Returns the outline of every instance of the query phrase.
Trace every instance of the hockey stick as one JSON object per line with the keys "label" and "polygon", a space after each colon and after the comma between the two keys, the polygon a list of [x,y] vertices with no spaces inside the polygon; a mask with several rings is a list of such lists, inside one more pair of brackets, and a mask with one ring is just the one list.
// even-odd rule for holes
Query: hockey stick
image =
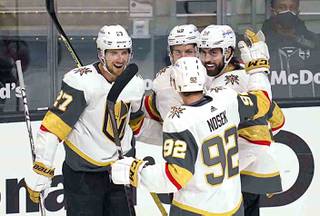
{"label": "hockey stick", "polygon": [[118,147],[118,151],[119,159],[123,159],[123,152],[121,146],[121,142],[119,136],[119,132],[117,128],[117,123],[115,117],[115,113],[114,109],[116,101],[119,96],[121,92],[128,83],[135,75],[138,71],[138,68],[136,64],[131,64],[127,66],[127,67],[120,76],[118,76],[115,82],[111,88],[108,94],[107,99],[107,108],[110,115],[113,133],[114,133],[114,141],[115,143]]}
{"label": "hockey stick", "polygon": [[[119,159],[123,159],[124,157],[123,152],[121,146],[121,141],[119,137],[119,132],[117,127],[117,123],[115,117],[115,104],[117,99],[124,88],[135,75],[138,71],[138,68],[136,64],[132,64],[128,65],[125,71],[118,77],[113,85],[110,90],[107,97],[107,107],[109,115],[111,120],[111,124],[114,136],[114,141],[117,147],[118,147],[118,151]],[[127,200],[127,202],[129,209],[130,216],[135,216],[136,214],[134,208],[133,200],[131,199],[131,195],[130,186],[126,185],[125,184],[124,188]]]}
{"label": "hockey stick", "polygon": [[[67,49],[71,55],[77,66],[77,67],[81,67],[82,65],[81,61],[75,51],[63,29],[60,24],[56,16],[56,14],[54,4],[54,0],[46,0],[46,9],[60,34],[63,41]],[[136,64],[134,68],[128,66],[126,70],[119,76],[113,86],[110,90],[109,94],[112,100],[114,101],[113,106],[113,112],[109,112],[111,117],[112,115],[115,123],[114,109],[114,105],[117,98],[123,89],[126,85],[133,77],[137,72],[138,70]],[[130,195],[130,191],[125,187],[125,191],[129,209],[130,216],[135,216],[134,207],[133,203],[129,196]],[[113,126],[114,134],[118,134],[117,127]],[[116,139],[120,139],[118,138],[120,137],[115,135]],[[129,70],[136,70],[132,72],[131,71],[131,74]]]}
{"label": "hockey stick", "polygon": [[[32,158],[33,163],[35,161],[34,142],[32,131],[30,116],[28,107],[26,93],[23,75],[22,69],[21,62],[20,60],[17,60],[16,63],[17,70],[19,83],[22,97],[23,101],[24,109],[25,120],[29,137],[30,146]],[[46,214],[44,204],[43,194],[42,192],[40,193],[39,202],[40,212],[41,216],[45,216]]]}
{"label": "hockey stick", "polygon": [[[160,211],[162,216],[166,216],[168,215],[166,211],[166,210],[162,204],[160,199],[159,197],[156,193],[152,192],[150,192],[150,194],[159,210]],[[149,161],[145,164],[147,165],[151,165],[155,164],[155,162],[154,158],[153,158],[149,156],[148,156],[143,159],[145,161]]]}
{"label": "hockey stick", "polygon": [[[57,18],[54,5],[54,0],[46,0],[46,8],[59,33],[67,49],[71,55],[77,66],[77,67],[81,67],[82,65],[80,58],[79,58],[74,49],[70,41],[64,31]],[[156,205],[159,209],[162,214],[162,216],[166,216],[167,214],[165,209],[161,203],[161,202],[157,194],[155,193],[150,193]]]}
{"label": "hockey stick", "polygon": [[69,39],[65,33],[58,20],[56,14],[54,4],[54,0],[46,0],[46,6],[47,12],[48,12],[60,35],[67,49],[71,55],[74,61],[76,62],[78,68],[82,66],[80,59],[74,49]]}
{"label": "hockey stick", "polygon": [[[115,113],[114,109],[116,101],[122,90],[138,71],[138,67],[134,64],[130,64],[124,72],[117,79],[115,83],[110,90],[110,91],[107,97],[107,108],[110,115],[113,133],[114,133],[114,137],[115,143],[118,147],[118,151],[119,159],[123,159],[123,152],[121,146],[121,142],[119,136],[119,132],[117,128],[117,123],[115,119]],[[152,197],[156,205],[160,211],[163,216],[167,215],[166,211],[156,193],[149,192]],[[130,210],[134,209],[134,206],[132,202],[129,197],[130,197],[130,191],[128,191],[128,187],[126,186],[125,185],[126,196],[127,194],[129,208]],[[134,212],[130,212],[131,216],[136,214]],[[151,164],[155,162],[149,161],[147,161]]]}

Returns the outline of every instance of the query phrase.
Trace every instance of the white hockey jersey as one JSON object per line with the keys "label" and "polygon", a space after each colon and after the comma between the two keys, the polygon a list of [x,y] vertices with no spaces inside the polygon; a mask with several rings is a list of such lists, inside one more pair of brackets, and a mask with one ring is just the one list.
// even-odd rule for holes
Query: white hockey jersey
{"label": "white hockey jersey", "polygon": [[154,192],[175,192],[172,204],[170,211],[170,215],[213,215],[217,214],[226,215],[243,215],[241,189],[238,162],[237,126],[239,122],[249,118],[258,118],[269,110],[270,103],[267,97],[261,92],[255,92],[255,95],[251,94],[238,95],[233,89],[223,87],[216,91],[208,92],[209,95],[204,97],[203,100],[189,106],[184,105],[173,107],[164,121],[163,128],[163,135],[164,139],[163,148],[163,156],[166,162],[165,165],[157,164],[153,166],[148,166],[141,171],[141,184]]}
{"label": "white hockey jersey", "polygon": [[153,93],[150,95],[145,96],[143,103],[143,109],[146,114],[143,124],[139,125],[142,127],[134,130],[140,133],[135,132],[135,135],[137,135],[137,140],[157,145],[162,145],[162,122],[165,117],[170,110],[172,106],[180,105],[182,102],[181,98],[179,95],[171,85],[170,82],[170,74],[173,66],[169,66],[162,69],[157,73],[156,77],[153,81],[152,86]]}
{"label": "white hockey jersey", "polygon": [[155,94],[148,98],[150,100],[145,102],[146,108],[148,112],[154,115],[156,115],[156,113],[159,113],[161,119],[164,119],[170,110],[172,106],[179,105],[182,103],[181,97],[179,95],[171,85],[170,82],[170,76],[172,68],[172,66],[169,66],[159,71],[156,77],[153,81],[152,89],[154,93]]}
{"label": "white hockey jersey", "polygon": [[[243,69],[238,70],[228,71],[223,73],[217,77],[208,77],[206,81],[206,89],[216,89],[222,86],[227,86],[239,93],[245,92],[249,92],[250,79],[250,75]],[[253,122],[249,122],[244,124],[239,127],[239,136],[247,140],[252,143],[264,145],[270,145],[272,139],[267,120],[266,117],[262,119],[254,120]],[[269,88],[270,84],[268,82],[267,85],[262,85],[259,89],[267,90],[269,97],[271,94]],[[269,80],[265,79],[267,82]],[[254,88],[257,89],[259,88]]]}
{"label": "white hockey jersey", "polygon": [[[238,126],[240,155],[240,164],[242,184],[242,190],[246,192],[266,194],[264,193],[278,192],[282,190],[280,174],[278,167],[274,159],[269,152],[269,146],[273,140],[271,131],[279,130],[284,123],[284,117],[282,111],[274,101],[268,112],[264,117],[243,122]],[[264,89],[271,98],[271,88],[267,78],[252,77],[243,69],[238,70],[228,71],[215,78],[208,77],[206,84],[207,88],[214,90],[218,90],[222,86],[227,86],[233,89],[238,93],[247,92],[252,89]]]}
{"label": "white hockey jersey", "polygon": [[235,70],[226,72],[217,77],[211,77],[207,76],[207,77],[205,85],[206,89],[214,88],[216,86],[227,86],[233,89],[238,93],[247,92],[248,90],[249,79],[250,75],[243,69],[238,69],[240,70]]}
{"label": "white hockey jersey", "polygon": [[[46,115],[41,125],[50,132],[56,135],[59,139],[64,141],[66,153],[66,163],[75,170],[87,171],[104,170],[110,163],[118,158],[117,147],[114,142],[114,137],[112,129],[110,117],[106,107],[106,102],[108,93],[113,84],[108,82],[100,73],[96,63],[72,70],[64,75],[60,93],[54,105]],[[122,148],[124,153],[128,153],[132,147],[133,135],[131,128],[128,125],[130,110],[130,102],[142,99],[144,92],[144,81],[136,75],[128,84],[121,93],[115,106],[115,112]]]}

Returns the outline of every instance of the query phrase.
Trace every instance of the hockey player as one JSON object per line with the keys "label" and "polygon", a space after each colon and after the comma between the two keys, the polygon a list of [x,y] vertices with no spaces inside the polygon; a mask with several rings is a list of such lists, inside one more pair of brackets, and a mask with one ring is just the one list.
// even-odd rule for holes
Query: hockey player
{"label": "hockey player", "polygon": [[[124,71],[130,60],[132,52],[132,41],[125,29],[120,24],[101,27],[96,40],[99,62],[71,70],[64,75],[60,92],[55,102],[43,119],[35,144],[35,151],[36,157],[31,175],[25,179],[30,198],[35,203],[39,202],[39,192],[47,191],[50,186],[52,178],[54,174],[53,161],[58,144],[63,140],[66,156],[63,164],[64,192],[67,215],[93,215],[97,216],[116,215],[129,215],[129,209],[123,186],[114,185],[109,178],[110,164],[119,158],[117,148],[114,142],[114,137],[109,115],[106,108],[106,99],[109,91],[117,77]],[[118,124],[118,129],[124,154],[134,156],[134,141],[132,131],[128,125],[130,110],[130,102],[140,100],[144,93],[144,81],[136,76],[129,82],[120,95],[115,107],[116,117]]]}
{"label": "hockey player", "polygon": [[[265,71],[269,71],[269,67],[267,59],[269,59],[268,49],[264,41],[262,32],[255,34],[250,31],[246,31],[246,36],[252,43],[252,56],[247,56],[247,46],[241,42],[241,56],[246,64],[245,69],[234,56],[236,39],[233,30],[228,25],[210,25],[201,32],[198,47],[199,47],[200,57],[207,70],[208,77],[206,86],[218,91],[221,85],[230,87],[239,93],[248,91],[250,87],[250,75],[260,71],[263,67]],[[284,117],[280,109],[274,101],[268,113],[265,117],[243,122],[239,126],[239,147],[242,190],[244,195],[245,215],[259,215],[259,194],[278,192],[282,190],[279,171],[275,162],[269,151],[269,147],[272,141],[269,125],[273,131],[279,130],[284,125]],[[266,89],[271,99],[271,89],[269,84]]]}
{"label": "hockey player", "polygon": [[[197,45],[199,34],[200,34],[195,25],[191,24],[187,24],[185,25],[178,25],[171,29],[168,38],[168,53],[172,65],[171,65],[160,70],[156,76],[152,83],[152,94],[145,96],[143,101],[142,112],[138,112],[131,115],[131,126],[138,140],[147,143],[158,145],[162,145],[163,138],[162,135],[162,122],[171,107],[182,103],[181,97],[178,94],[170,84],[170,75],[172,68],[172,66],[180,57],[195,57],[198,53]],[[168,204],[171,202],[172,194],[158,194],[161,201]]]}
{"label": "hockey player", "polygon": [[[172,84],[183,100],[183,105],[173,106],[163,122],[163,156],[166,163],[158,163],[152,166],[147,166],[146,162],[129,157],[112,163],[112,180],[117,184],[130,184],[136,187],[143,186],[152,192],[174,192],[174,196],[170,211],[170,216],[183,215],[243,215],[241,188],[238,161],[237,125],[248,118],[257,119],[264,115],[270,107],[270,102],[265,91],[253,91],[243,94],[239,94],[230,88],[223,87],[218,91],[213,90],[206,95],[203,93],[206,74],[206,70],[199,59],[195,57],[183,57],[176,61],[172,69]],[[262,73],[263,77],[257,80],[263,80],[262,85],[268,82],[267,78]],[[252,81],[261,75],[255,74]],[[251,87],[260,87],[258,84]]]}
{"label": "hockey player", "polygon": [[[162,143],[162,137],[161,137],[162,128],[161,124],[166,115],[170,111],[171,106],[181,104],[181,98],[172,87],[170,84],[170,74],[172,69],[172,65],[160,70],[153,81],[152,86],[152,94],[145,97],[143,104],[143,109],[146,115],[146,120],[140,126],[142,127],[136,127],[135,134],[139,135],[138,139],[151,143],[161,145]],[[198,52],[197,45],[199,34],[200,34],[196,27],[192,24],[187,24],[185,25],[179,25],[174,27],[170,32],[168,38],[168,51],[171,63],[174,64],[180,57],[192,57],[196,56]],[[150,121],[147,119],[153,119]],[[157,136],[157,134],[161,135]]]}

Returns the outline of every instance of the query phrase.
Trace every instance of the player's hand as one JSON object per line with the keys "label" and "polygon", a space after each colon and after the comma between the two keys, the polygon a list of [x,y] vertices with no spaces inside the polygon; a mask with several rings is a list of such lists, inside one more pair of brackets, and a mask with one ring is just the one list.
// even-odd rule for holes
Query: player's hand
{"label": "player's hand", "polygon": [[45,165],[39,162],[35,162],[33,167],[33,171],[30,174],[30,175],[25,178],[25,181],[30,199],[35,203],[39,203],[40,199],[40,193],[42,193],[44,198],[48,195],[48,191],[51,185],[51,181],[53,176],[54,176],[54,169],[49,168],[45,166]]}
{"label": "player's hand", "polygon": [[245,64],[245,68],[248,73],[263,72],[261,71],[269,72],[270,65],[269,64],[269,54],[268,47],[265,42],[265,37],[262,31],[257,32],[259,33],[255,33],[252,31],[247,29],[245,32],[245,37],[248,41],[249,44],[247,44],[243,41],[238,42],[238,48],[240,49],[241,53],[241,57]]}
{"label": "player's hand", "polygon": [[111,165],[111,171],[112,181],[116,184],[133,185],[131,186],[137,187],[140,179],[139,178],[140,173],[142,169],[146,166],[148,162],[146,161],[136,159],[132,157],[126,157],[123,159],[118,160]]}

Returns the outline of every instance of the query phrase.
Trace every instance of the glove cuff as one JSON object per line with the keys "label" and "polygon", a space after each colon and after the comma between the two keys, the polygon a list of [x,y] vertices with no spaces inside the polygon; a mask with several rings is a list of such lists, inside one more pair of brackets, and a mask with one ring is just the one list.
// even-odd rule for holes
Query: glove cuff
{"label": "glove cuff", "polygon": [[138,181],[139,181],[138,177],[140,169],[141,168],[143,168],[143,166],[146,162],[147,161],[139,160],[134,160],[131,165],[130,168],[129,176],[130,182],[131,185],[135,187],[139,186],[138,185]]}
{"label": "glove cuff", "polygon": [[39,203],[40,199],[40,193],[39,191],[35,191],[30,188],[27,186],[27,190],[29,194],[30,199],[35,203]]}
{"label": "glove cuff", "polygon": [[49,168],[42,163],[40,162],[34,162],[33,168],[34,172],[38,173],[37,174],[51,178],[54,176],[54,170],[53,168]]}
{"label": "glove cuff", "polygon": [[268,60],[263,58],[259,58],[259,59],[252,60],[247,63],[246,62],[245,69],[247,73],[250,73],[260,72],[264,71],[269,72],[270,66],[269,62]]}

